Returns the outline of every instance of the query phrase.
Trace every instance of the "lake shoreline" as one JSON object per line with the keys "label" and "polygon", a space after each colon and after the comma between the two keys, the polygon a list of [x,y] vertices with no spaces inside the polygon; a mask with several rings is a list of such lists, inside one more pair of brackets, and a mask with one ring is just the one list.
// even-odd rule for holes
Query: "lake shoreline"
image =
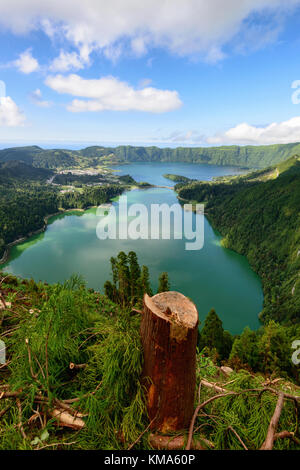
{"label": "lake shoreline", "polygon": [[[62,209],[56,213],[50,214],[44,217],[44,224],[42,228],[35,230],[37,231],[30,232],[23,237],[17,239],[7,244],[3,255],[0,261],[0,266],[4,265],[9,261],[11,248],[19,244],[23,243],[30,238],[41,233],[45,232],[48,226],[48,220],[53,217],[64,214],[64,213],[73,211],[84,212],[88,210],[98,206],[92,205],[85,208],[78,208]],[[154,187],[170,189],[174,189],[172,187],[151,185],[149,189]],[[131,186],[129,190],[138,189],[148,189],[147,187],[143,188],[139,186]]]}
{"label": "lake shoreline", "polygon": [[96,207],[98,206],[88,206],[88,207],[84,209],[78,208],[62,209],[56,213],[50,214],[44,217],[44,223],[43,227],[32,232],[30,232],[23,237],[17,239],[12,242],[8,243],[6,247],[3,255],[1,259],[0,260],[0,266],[4,265],[5,264],[9,261],[11,249],[12,248],[17,245],[23,243],[30,238],[34,236],[42,233],[45,232],[48,226],[48,222],[50,218],[60,215],[62,215],[68,212],[76,211],[80,212],[84,212],[92,208]]}

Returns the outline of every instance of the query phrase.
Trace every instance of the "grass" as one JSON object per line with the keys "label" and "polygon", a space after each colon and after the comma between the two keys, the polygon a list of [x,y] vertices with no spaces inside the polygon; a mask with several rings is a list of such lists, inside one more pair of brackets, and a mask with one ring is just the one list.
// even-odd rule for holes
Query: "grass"
{"label": "grass", "polygon": [[[50,450],[61,449],[126,449],[136,442],[134,449],[150,449],[148,423],[144,392],[140,382],[143,360],[139,330],[140,316],[131,316],[127,309],[122,309],[97,292],[87,289],[83,280],[75,276],[63,284],[49,285],[2,275],[0,279],[0,287],[3,297],[12,304],[0,312],[0,338],[6,342],[8,366],[0,369],[0,395],[8,390],[18,392],[19,403],[15,397],[0,399],[0,449],[21,450],[46,448]],[[277,396],[269,392],[254,392],[221,398],[210,403],[199,414],[195,422],[194,435],[197,440],[205,439],[211,441],[216,449],[240,449],[242,444],[231,429],[232,427],[249,449],[258,448],[264,440],[270,419],[276,405]],[[266,378],[243,370],[234,372],[226,379],[210,357],[197,353],[197,382],[195,392],[195,407],[200,397],[201,402],[214,395],[215,391],[200,385],[202,378],[233,391],[240,392],[249,388],[263,389]],[[75,430],[62,426],[51,414],[51,410],[62,403],[66,404],[66,399],[73,414],[80,413],[85,424],[84,429]],[[299,411],[292,401],[287,400],[280,420],[279,431],[287,429],[298,435]],[[277,382],[274,388],[298,395],[298,388],[287,381]],[[291,439],[275,441],[275,449],[291,449],[300,448]],[[86,365],[78,370],[70,370],[69,362]]]}

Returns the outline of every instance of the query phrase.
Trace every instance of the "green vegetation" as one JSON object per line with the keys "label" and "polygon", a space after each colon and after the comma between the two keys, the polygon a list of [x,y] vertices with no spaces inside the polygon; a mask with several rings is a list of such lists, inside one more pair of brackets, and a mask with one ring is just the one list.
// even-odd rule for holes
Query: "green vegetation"
{"label": "green vegetation", "polygon": [[170,289],[170,285],[169,281],[168,274],[167,272],[163,272],[160,276],[159,278],[158,293],[165,292],[169,291]]}
{"label": "green vegetation", "polygon": [[[123,307],[134,307],[141,308],[144,294],[146,293],[151,296],[153,295],[150,283],[150,277],[148,268],[145,266],[140,267],[138,261],[136,253],[132,251],[127,255],[123,252],[119,252],[117,258],[111,257],[112,282],[107,280],[104,286],[106,296],[112,301]],[[168,274],[164,272],[159,277],[158,293],[169,290],[169,285]]]}
{"label": "green vegetation", "polygon": [[50,168],[50,169],[71,167],[76,165],[76,161],[75,156],[77,152],[66,150],[45,150],[37,146],[29,146],[27,147],[21,147],[11,148],[5,149],[0,151],[0,161],[4,162],[12,160],[17,160],[32,166],[43,168]]}
{"label": "green vegetation", "polygon": [[[28,281],[20,281],[11,277],[2,278],[1,290],[6,299],[12,301],[13,309],[5,310],[1,316],[1,339],[5,340],[8,356],[8,367],[0,369],[1,379],[0,390],[16,391],[21,404],[21,414],[26,438],[15,425],[19,420],[16,400],[0,398],[0,449],[23,449],[38,448],[44,445],[58,443],[52,448],[63,447],[65,442],[74,442],[73,449],[88,449],[123,448],[122,439],[129,443],[139,435],[145,420],[145,409],[139,377],[141,372],[142,360],[138,328],[138,319],[121,310],[104,296],[87,289],[80,278],[75,277],[63,285],[48,286]],[[86,426],[79,432],[74,431],[51,415],[51,410],[56,408],[71,413],[73,425],[76,426],[76,410],[84,414]],[[87,365],[79,373],[73,372],[69,367],[70,362]],[[38,419],[42,414],[45,418],[45,425]],[[82,421],[79,414],[77,419],[79,426]],[[72,406],[67,404],[66,399],[71,399]],[[6,410],[8,403],[11,409]]]}
{"label": "green vegetation", "polygon": [[166,178],[178,183],[188,183],[195,180],[193,180],[187,177],[179,175],[173,174],[164,174],[163,176]]}
{"label": "green vegetation", "polygon": [[42,228],[45,224],[44,219],[46,215],[58,212],[58,197],[55,191],[45,187],[38,183],[29,183],[21,184],[15,180],[13,185],[0,185],[0,258],[6,245],[31,233]]}
{"label": "green vegetation", "polygon": [[44,181],[54,175],[53,171],[40,168],[36,168],[18,161],[11,161],[0,163],[0,184],[7,184],[12,178],[17,179],[21,181],[29,180],[34,181]]}
{"label": "green vegetation", "polygon": [[81,155],[92,158],[97,156],[100,161],[119,163],[151,161],[155,162],[169,162],[167,161],[178,162],[203,163],[221,165],[229,165],[250,168],[263,168],[279,162],[288,158],[291,154],[300,152],[300,144],[284,144],[286,145],[254,146],[247,146],[243,147],[235,146],[227,146],[204,148],[189,148],[181,147],[173,149],[169,148],[147,147],[120,146],[115,148],[91,147],[80,151]]}
{"label": "green vegetation", "polygon": [[[143,389],[140,382],[143,360],[139,329],[140,315],[131,308],[139,304],[142,291],[135,291],[136,281],[144,276],[143,284],[148,288],[149,272],[140,267],[135,252],[121,253],[112,262],[113,286],[116,286],[117,302],[113,302],[106,296],[87,288],[80,277],[74,276],[63,284],[47,285],[0,274],[0,282],[2,309],[0,313],[0,340],[5,341],[7,353],[6,364],[0,367],[0,449],[106,449],[127,449],[133,445],[135,449],[150,449],[147,411]],[[224,376],[218,364],[220,360],[215,350],[228,340],[215,311],[210,313],[200,336],[206,346],[197,355],[197,380],[195,392],[195,406],[215,396],[214,386],[221,387],[226,395],[210,402],[199,412],[194,425],[194,438],[205,447],[217,449],[258,449],[264,441],[276,405],[278,392],[283,391],[287,395],[281,415],[278,432],[286,430],[292,433],[293,439],[275,439],[274,449],[300,449],[298,406],[296,406],[297,387],[287,379],[276,380],[279,369],[272,366],[272,376],[268,379],[261,373],[248,372],[237,358],[248,352],[248,331],[234,339],[229,364],[235,361],[236,369],[228,377]],[[273,324],[260,335],[261,349],[269,360],[276,359],[282,337],[279,329]],[[207,387],[207,382],[215,385]],[[129,302],[124,295],[129,295]]]}
{"label": "green vegetation", "polygon": [[85,209],[90,206],[96,206],[108,202],[113,198],[119,195],[124,191],[124,187],[115,183],[114,185],[106,185],[94,187],[84,187],[82,191],[71,191],[63,193],[58,195],[58,204],[60,208],[66,209],[77,208],[81,209]]}
{"label": "green vegetation", "polygon": [[204,325],[200,332],[198,340],[198,346],[201,353],[214,359],[215,363],[229,365],[236,370],[243,369],[253,372],[259,372],[270,376],[291,377],[298,383],[300,378],[298,368],[291,360],[293,350],[291,348],[292,343],[300,337],[300,324],[289,326],[282,325],[277,323],[272,320],[255,332],[246,327],[241,335],[232,336],[229,332],[223,329],[222,322],[214,310],[212,309],[208,314],[205,320]]}
{"label": "green vegetation", "polygon": [[84,187],[81,192],[75,191],[60,193],[56,187],[33,182],[21,184],[18,180],[11,180],[9,184],[0,185],[0,258],[6,245],[44,227],[45,223],[45,217],[58,212],[62,209],[66,209],[77,208],[84,209],[88,207],[102,204],[121,194],[124,190],[124,186],[118,184],[110,185],[105,185],[98,187]]}
{"label": "green vegetation", "polygon": [[266,324],[270,319],[290,325],[300,322],[300,281],[299,274],[300,260],[299,251],[300,233],[299,229],[300,185],[300,159],[296,156],[281,164],[276,168],[268,169],[270,175],[276,171],[276,178],[259,180],[257,173],[241,178],[228,178],[226,183],[222,180],[213,182],[194,182],[187,185],[175,186],[181,199],[205,202],[205,211],[214,227],[219,230],[224,237],[222,244],[246,256],[254,269],[262,279],[264,294],[264,306],[260,318]]}
{"label": "green vegetation", "polygon": [[208,314],[205,320],[204,325],[199,336],[198,344],[200,352],[207,347],[214,355],[216,359],[228,359],[231,351],[233,340],[229,332],[223,330],[222,322],[217,315],[213,308]]}
{"label": "green vegetation", "polygon": [[300,143],[260,146],[226,146],[203,148],[192,148],[180,147],[176,148],[140,147],[129,146],[107,147],[94,146],[76,151],[61,149],[45,150],[37,146],[12,148],[0,150],[0,162],[12,160],[19,160],[30,165],[37,167],[54,169],[79,168],[93,168],[108,165],[132,162],[182,162],[237,166],[247,168],[264,168],[287,159],[293,154],[300,153]]}

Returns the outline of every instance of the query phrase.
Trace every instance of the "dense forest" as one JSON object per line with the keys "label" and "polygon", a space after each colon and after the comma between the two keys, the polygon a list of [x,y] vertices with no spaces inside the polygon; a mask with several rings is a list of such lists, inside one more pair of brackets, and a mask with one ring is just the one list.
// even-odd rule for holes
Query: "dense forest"
{"label": "dense forest", "polygon": [[177,183],[185,183],[192,182],[193,180],[187,177],[179,175],[173,174],[164,174],[163,176],[168,179]]}
{"label": "dense forest", "polygon": [[[143,387],[140,380],[143,363],[143,356],[139,331],[141,318],[142,297],[145,292],[152,294],[147,268],[139,265],[135,252],[121,253],[111,260],[113,280],[106,282],[105,295],[88,288],[80,277],[74,276],[63,284],[48,285],[0,274],[1,309],[0,314],[0,337],[6,346],[6,363],[0,366],[0,449],[151,449],[153,445]],[[279,399],[283,401],[280,420],[272,447],[276,449],[299,449],[299,389],[288,376],[290,371],[285,370],[286,354],[281,327],[273,322],[256,334],[245,331],[240,337],[233,337],[223,330],[222,324],[215,312],[211,311],[207,317],[199,338],[196,368],[195,407],[197,411],[192,429],[168,437],[168,441],[176,439],[184,449],[192,432],[193,441],[199,449],[259,449],[264,444],[272,416]],[[170,289],[167,273],[162,273],[155,289],[159,292]]]}
{"label": "dense forest", "polygon": [[0,186],[0,258],[3,253],[6,245],[31,233],[40,229],[44,226],[46,216],[57,213],[62,209],[68,209],[75,208],[84,209],[90,206],[95,206],[110,201],[110,199],[119,195],[124,191],[124,187],[118,184],[110,185],[105,185],[98,187],[84,187],[81,192],[73,191],[62,193],[55,189],[36,183],[29,183],[22,185],[15,183],[14,186],[6,187]]}
{"label": "dense forest", "polygon": [[36,167],[51,169],[62,169],[74,167],[96,167],[100,165],[133,162],[182,162],[237,166],[247,168],[264,168],[289,158],[293,154],[300,153],[300,143],[293,144],[283,144],[263,146],[226,146],[202,148],[196,148],[180,147],[176,148],[140,147],[129,146],[107,147],[94,146],[79,150],[56,149],[46,150],[36,146],[9,148],[0,151],[0,162],[19,160]]}
{"label": "dense forest", "polygon": [[271,319],[291,325],[300,322],[300,284],[299,273],[300,261],[299,250],[300,234],[299,230],[300,222],[300,164],[299,157],[295,156],[277,166],[277,177],[264,181],[260,181],[252,176],[238,178],[228,178],[227,182],[220,181],[212,182],[195,182],[186,185],[180,184],[175,187],[181,199],[205,202],[205,210],[212,224],[224,236],[223,245],[236,251],[246,256],[254,269],[262,279],[264,292],[264,307],[260,317],[264,323]]}

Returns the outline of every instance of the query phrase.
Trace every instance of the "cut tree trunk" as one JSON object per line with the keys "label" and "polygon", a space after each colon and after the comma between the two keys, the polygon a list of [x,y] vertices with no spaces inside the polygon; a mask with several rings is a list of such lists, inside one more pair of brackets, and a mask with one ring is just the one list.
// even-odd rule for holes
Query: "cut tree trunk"
{"label": "cut tree trunk", "polygon": [[198,313],[194,304],[183,295],[177,292],[164,292],[150,298],[146,293],[144,297],[144,306],[141,324],[141,334],[144,356],[143,383],[146,387],[147,393],[147,407],[152,429],[163,433],[180,430],[189,427],[194,409],[194,401],[196,378],[196,350],[198,330]]}

